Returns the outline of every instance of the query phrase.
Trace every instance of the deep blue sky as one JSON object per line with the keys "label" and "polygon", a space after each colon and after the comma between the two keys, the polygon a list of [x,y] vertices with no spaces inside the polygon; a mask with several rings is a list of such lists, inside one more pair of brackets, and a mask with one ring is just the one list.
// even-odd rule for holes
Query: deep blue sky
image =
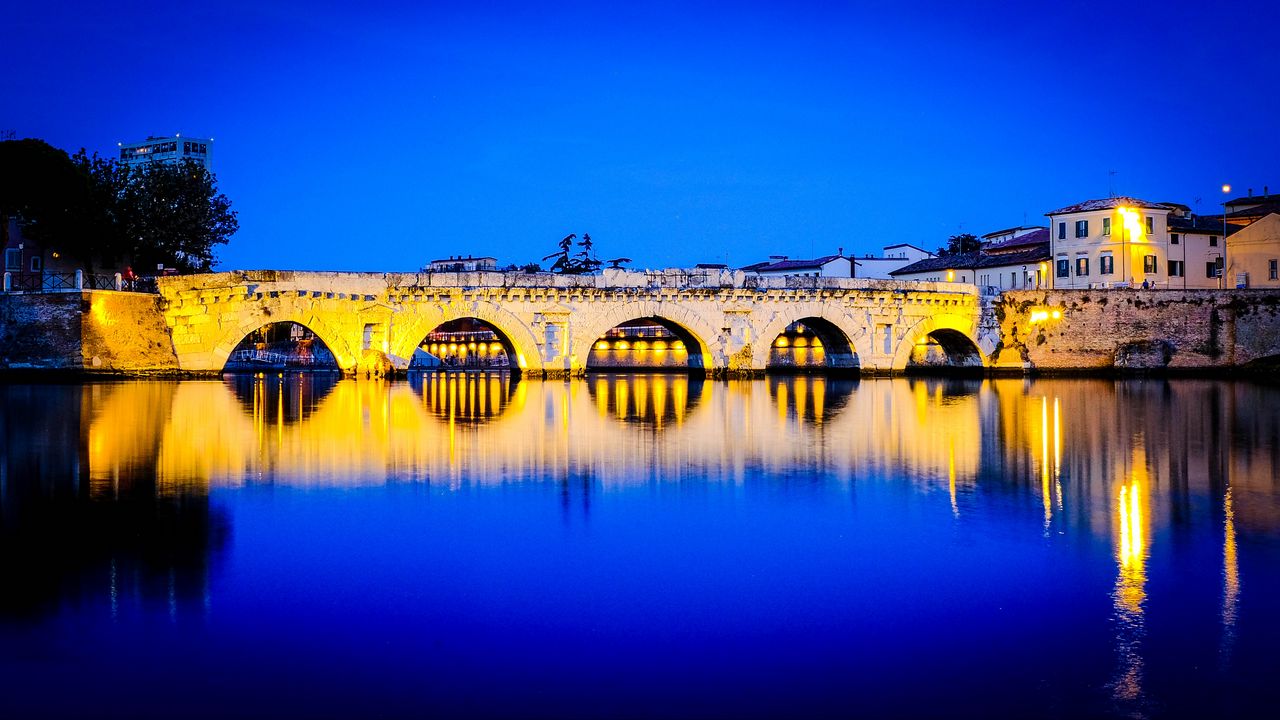
{"label": "deep blue sky", "polygon": [[1275,91],[1276,51],[1265,29],[1278,27],[1277,3],[1062,3],[1011,10],[999,3],[795,3],[718,5],[685,3],[427,3],[319,2],[259,4],[255,2],[171,3],[108,8],[102,3],[10,3],[0,24],[0,131],[46,139],[59,147],[113,153],[116,142],[175,132],[215,137],[214,171],[240,215],[241,230],[220,253],[222,268],[413,269],[432,258],[457,253],[494,254],[504,263],[538,260],[567,232],[591,232],[603,257],[627,255],[648,268],[713,260],[744,264],[771,254],[865,253],[898,241],[936,247],[957,231],[981,233],[1011,225],[1043,223],[1046,210],[1114,192],[1216,210],[1222,184],[1280,190],[1280,98]]}

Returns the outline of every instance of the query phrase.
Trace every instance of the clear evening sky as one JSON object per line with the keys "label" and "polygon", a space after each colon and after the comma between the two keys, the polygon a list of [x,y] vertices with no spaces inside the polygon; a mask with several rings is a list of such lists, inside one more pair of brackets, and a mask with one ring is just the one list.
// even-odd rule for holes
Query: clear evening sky
{"label": "clear evening sky", "polygon": [[1114,192],[1157,201],[1181,201],[1206,214],[1219,210],[1222,184],[1280,191],[1280,93],[1276,93],[1278,3],[1029,3],[1023,8],[955,2],[817,3],[392,3],[323,1],[287,3],[231,2],[140,4],[14,2],[0,14],[0,131],[112,155],[117,144],[165,134],[214,137],[214,170],[240,216],[241,230],[220,253],[220,268],[413,270],[432,258],[461,253],[496,255],[501,263],[537,261],[565,234],[591,232],[602,257],[629,256],[642,268],[717,262],[744,264],[775,254],[868,253],[898,241],[936,248],[951,234],[1045,223],[1044,211]]}

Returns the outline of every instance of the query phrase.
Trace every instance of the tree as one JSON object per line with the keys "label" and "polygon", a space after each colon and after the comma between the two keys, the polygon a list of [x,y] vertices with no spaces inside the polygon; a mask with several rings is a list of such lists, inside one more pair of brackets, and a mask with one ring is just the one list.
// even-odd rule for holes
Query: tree
{"label": "tree", "polygon": [[981,242],[975,235],[968,233],[954,235],[949,238],[946,246],[938,250],[937,254],[943,257],[978,251],[981,247]]}
{"label": "tree", "polygon": [[559,243],[560,251],[543,258],[543,262],[555,258],[555,262],[550,267],[551,272],[561,274],[589,274],[598,269],[602,263],[594,255],[592,251],[593,245],[590,235],[584,233],[582,240],[578,244],[581,250],[574,254],[570,253],[577,235],[573,234],[564,237]]}
{"label": "tree", "polygon": [[0,217],[16,216],[23,222],[23,234],[45,246],[62,246],[73,255],[80,255],[74,245],[82,237],[91,216],[89,184],[65,152],[38,139],[0,140]]}
{"label": "tree", "polygon": [[208,271],[214,263],[214,246],[226,243],[239,224],[226,196],[218,192],[214,176],[198,163],[188,160],[178,165],[151,163],[133,167],[80,150],[74,157],[37,139],[0,141],[0,216],[19,216],[23,221],[23,233],[50,250],[60,252],[83,263],[90,271],[96,263],[130,262],[141,270],[162,264],[184,271]]}
{"label": "tree", "polygon": [[215,260],[214,246],[227,243],[230,236],[238,230],[238,219],[225,195],[218,192],[215,177],[201,163],[187,159],[177,164],[145,163],[131,168],[122,192],[120,218],[125,246],[136,264],[144,268],[163,263],[184,272],[211,270]]}

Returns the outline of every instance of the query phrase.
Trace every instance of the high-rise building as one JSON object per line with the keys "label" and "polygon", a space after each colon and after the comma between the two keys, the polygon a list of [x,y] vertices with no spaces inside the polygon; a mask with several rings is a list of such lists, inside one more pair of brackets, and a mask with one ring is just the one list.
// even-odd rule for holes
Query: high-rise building
{"label": "high-rise building", "polygon": [[191,159],[209,169],[213,138],[184,138],[179,135],[169,137],[149,137],[144,141],[126,144],[118,143],[120,150],[119,160],[128,165],[135,165],[147,162],[177,163],[185,159]]}

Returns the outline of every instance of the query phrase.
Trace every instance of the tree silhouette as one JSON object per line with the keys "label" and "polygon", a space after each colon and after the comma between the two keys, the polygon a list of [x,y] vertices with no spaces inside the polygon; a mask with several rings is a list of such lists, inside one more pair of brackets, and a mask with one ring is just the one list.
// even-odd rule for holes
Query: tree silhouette
{"label": "tree silhouette", "polygon": [[559,274],[588,274],[597,270],[602,265],[601,261],[595,258],[593,251],[593,243],[589,234],[585,233],[577,246],[581,249],[576,253],[571,253],[573,241],[578,238],[576,234],[567,235],[559,243],[560,251],[544,257],[542,261],[555,260],[550,267],[551,272]]}

